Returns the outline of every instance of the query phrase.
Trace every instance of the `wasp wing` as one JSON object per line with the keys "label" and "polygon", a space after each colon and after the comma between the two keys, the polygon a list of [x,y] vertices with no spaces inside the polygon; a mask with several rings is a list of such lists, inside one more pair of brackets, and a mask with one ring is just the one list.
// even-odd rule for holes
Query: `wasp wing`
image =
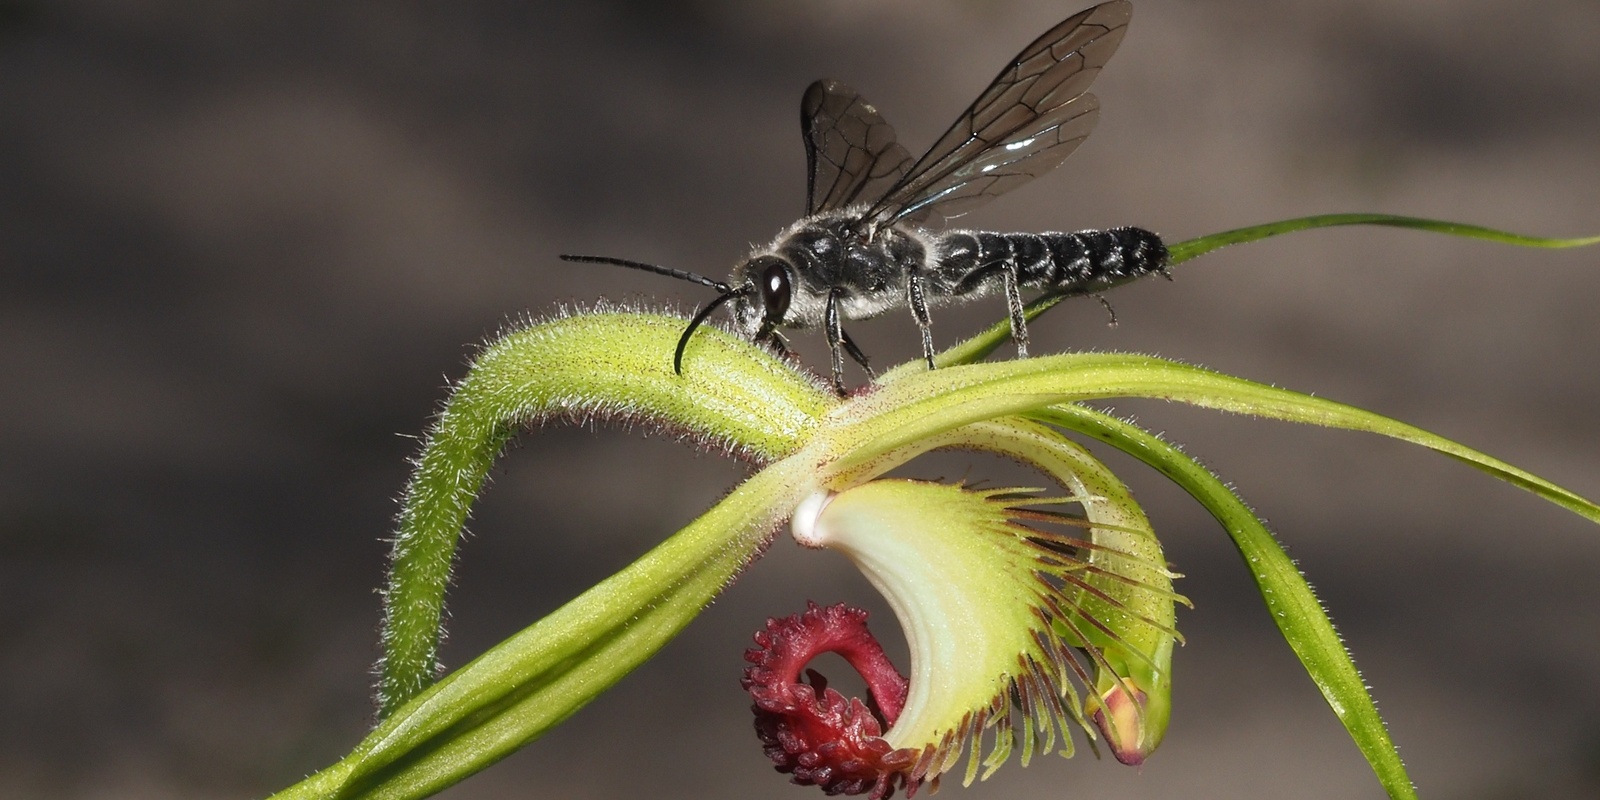
{"label": "wasp wing", "polygon": [[839,81],[819,80],[808,87],[802,99],[801,122],[808,163],[807,216],[879,198],[904,176],[912,161],[909,152],[896,141],[894,130],[859,93]]}
{"label": "wasp wing", "polygon": [[969,210],[1059,165],[1089,134],[1098,119],[1098,101],[1085,91],[1122,41],[1132,12],[1128,0],[1114,0],[1086,10],[1061,22],[1022,51],[897,184],[865,214],[864,221],[872,230],[903,221],[919,222],[935,211],[947,217]]}

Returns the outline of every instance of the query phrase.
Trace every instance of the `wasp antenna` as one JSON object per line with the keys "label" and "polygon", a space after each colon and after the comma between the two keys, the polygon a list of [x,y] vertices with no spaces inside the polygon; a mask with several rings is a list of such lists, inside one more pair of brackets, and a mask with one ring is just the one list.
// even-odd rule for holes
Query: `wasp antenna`
{"label": "wasp antenna", "polygon": [[619,266],[650,272],[688,281],[712,288],[724,293],[730,292],[733,288],[728,284],[690,272],[647,263],[612,257],[562,254],[558,257],[564,261],[580,263],[595,263]]}
{"label": "wasp antenna", "polygon": [[750,287],[742,287],[736,290],[729,288],[696,313],[680,338],[674,354],[674,373],[681,376],[681,362],[687,345],[695,331],[714,310],[727,301],[735,297],[749,293]]}

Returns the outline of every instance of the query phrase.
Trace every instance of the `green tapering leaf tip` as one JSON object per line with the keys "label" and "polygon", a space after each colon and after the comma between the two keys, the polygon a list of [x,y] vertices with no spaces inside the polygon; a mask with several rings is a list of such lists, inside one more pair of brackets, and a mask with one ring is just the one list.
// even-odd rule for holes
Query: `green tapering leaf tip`
{"label": "green tapering leaf tip", "polygon": [[1174,265],[1223,247],[1255,241],[1288,233],[1319,228],[1360,225],[1404,228],[1501,243],[1515,246],[1553,249],[1582,247],[1600,244],[1600,236],[1568,238],[1537,237],[1481,226],[1449,221],[1387,214],[1365,213],[1335,213],[1288,219],[1235,229],[1171,244],[1169,248],[1169,264]]}
{"label": "green tapering leaf tip", "polygon": [[[1018,748],[1025,765],[1033,754],[1059,750],[1070,756],[1074,725],[1094,736],[1073,681],[1089,687],[1106,674],[1121,684],[1134,678],[1118,669],[1108,652],[1137,650],[1149,621],[1094,585],[1098,579],[1143,587],[1138,569],[1116,574],[1111,563],[1090,560],[1101,549],[1087,537],[1065,532],[1094,530],[1090,520],[1049,508],[1067,501],[1045,498],[1030,489],[977,490],[937,483],[884,479],[839,492],[814,494],[799,505],[792,522],[793,535],[803,546],[835,548],[850,558],[885,597],[901,623],[911,652],[910,687],[903,711],[883,736],[889,747],[920,753],[906,779],[909,786],[936,779],[966,760],[965,782],[992,773]],[[1092,708],[1111,707],[1121,752],[1147,754],[1159,740],[1167,715],[1146,712],[1143,692],[1135,701],[1091,700]],[[1171,647],[1138,654],[1162,675],[1169,671]],[[1173,595],[1162,586],[1155,593],[1170,607]],[[981,745],[992,728],[991,746],[985,754]]]}

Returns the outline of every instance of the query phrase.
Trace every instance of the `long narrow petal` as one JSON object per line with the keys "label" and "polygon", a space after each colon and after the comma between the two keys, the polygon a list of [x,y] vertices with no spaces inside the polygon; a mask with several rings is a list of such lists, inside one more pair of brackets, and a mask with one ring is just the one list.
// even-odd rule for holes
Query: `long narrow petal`
{"label": "long narrow petal", "polygon": [[1036,415],[1040,419],[1107,442],[1154,467],[1195,497],[1227,530],[1258,586],[1270,615],[1333,711],[1340,719],[1392,798],[1399,800],[1414,800],[1416,793],[1363,680],[1322,605],[1296,566],[1257,516],[1226,484],[1176,447],[1137,426],[1093,410],[1077,406],[1064,406]]}
{"label": "long narrow petal", "polygon": [[1380,434],[1433,449],[1522,488],[1589,519],[1600,522],[1600,505],[1517,467],[1428,431],[1355,407],[1156,357],[1098,353],[1049,356],[1011,362],[976,364],[905,375],[874,393],[860,397],[832,412],[813,445],[831,451],[822,457],[834,479],[841,480],[874,469],[885,454],[975,422],[1039,410],[1065,402],[1120,397],[1164,399],[1229,412]]}

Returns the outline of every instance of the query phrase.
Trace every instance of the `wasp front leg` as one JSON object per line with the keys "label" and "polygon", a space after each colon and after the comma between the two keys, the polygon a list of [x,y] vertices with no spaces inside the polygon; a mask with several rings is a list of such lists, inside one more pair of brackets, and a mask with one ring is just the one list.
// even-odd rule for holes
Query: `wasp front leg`
{"label": "wasp front leg", "polygon": [[764,337],[758,337],[757,341],[765,340],[772,351],[781,358],[787,359],[793,357],[788,347],[786,339],[775,329],[767,331]]}
{"label": "wasp front leg", "polygon": [[841,326],[840,330],[843,347],[853,360],[860,365],[869,378],[875,380],[876,375],[870,365],[867,357],[854,342],[847,332]]}

